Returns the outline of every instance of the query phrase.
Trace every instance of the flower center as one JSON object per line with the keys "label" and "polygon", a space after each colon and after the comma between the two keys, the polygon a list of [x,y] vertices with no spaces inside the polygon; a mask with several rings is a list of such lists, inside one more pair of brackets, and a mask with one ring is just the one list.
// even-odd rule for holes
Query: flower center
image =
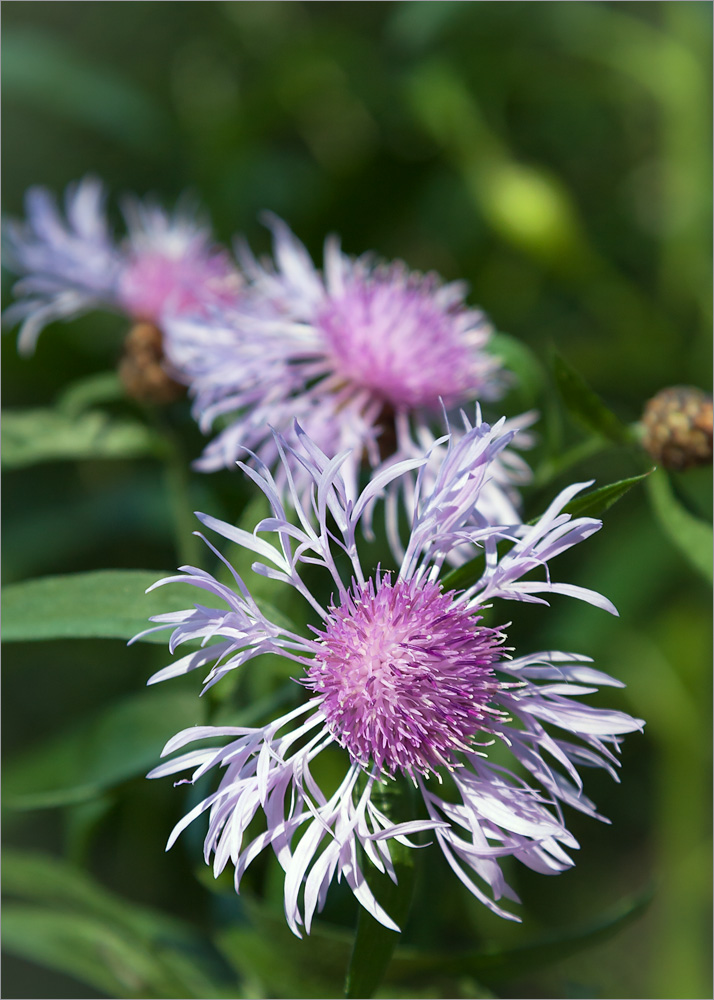
{"label": "flower center", "polygon": [[365,768],[371,759],[384,773],[427,774],[442,766],[455,766],[457,752],[471,749],[476,734],[487,726],[487,718],[495,712],[487,704],[499,686],[493,670],[504,634],[478,624],[481,617],[454,602],[454,592],[443,593],[437,584],[397,581],[393,586],[388,574],[378,576],[362,587],[355,583],[341,606],[331,609],[324,630],[317,633],[322,648],[307,671],[306,686],[324,696],[323,707],[332,736]]}
{"label": "flower center", "polygon": [[463,309],[441,303],[436,283],[427,277],[408,276],[398,267],[364,277],[358,276],[348,282],[340,295],[328,297],[316,321],[324,335],[337,372],[351,382],[371,391],[397,409],[439,406],[442,399],[448,407],[478,393],[484,380],[475,349],[469,344],[469,329],[473,324],[473,315]]}

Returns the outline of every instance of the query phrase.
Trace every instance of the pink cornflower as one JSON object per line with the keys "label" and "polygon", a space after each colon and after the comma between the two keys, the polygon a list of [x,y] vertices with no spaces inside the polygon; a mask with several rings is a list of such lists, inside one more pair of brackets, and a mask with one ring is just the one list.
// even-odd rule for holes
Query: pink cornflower
{"label": "pink cornflower", "polygon": [[[502,599],[547,604],[546,596],[564,594],[617,613],[605,596],[552,579],[549,562],[602,527],[598,520],[564,514],[563,508],[587,483],[562,491],[536,524],[503,528],[490,524],[479,512],[479,496],[499,455],[513,436],[499,423],[494,428],[480,421],[449,442],[424,492],[426,458],[405,461],[376,474],[356,500],[350,499],[342,474],[350,455],[327,456],[297,425],[295,448],[276,432],[275,440],[288,484],[292,514],[287,512],[272,474],[263,464],[241,467],[265,494],[273,511],[251,533],[201,513],[197,517],[206,528],[255,554],[254,571],[295,588],[320,620],[309,635],[265,615],[238,573],[223,559],[234,580],[232,587],[194,566],[155,585],[183,580],[225,603],[225,610],[202,605],[156,617],[154,631],[171,628],[170,650],[197,639],[203,646],[155,674],[150,684],[210,665],[206,688],[262,653],[283,656],[301,667],[299,705],[264,726],[197,726],[183,731],[167,743],[165,755],[209,739],[152,770],[150,778],[190,771],[192,783],[217,769],[221,780],[175,827],[168,846],[199,816],[209,815],[203,854],[216,876],[232,863],[237,892],[246,868],[269,846],[285,873],[284,902],[288,925],[299,937],[324,905],[332,880],[345,879],[360,904],[387,928],[400,929],[375,899],[362,868],[371,864],[395,880],[389,841],[413,847],[410,835],[430,835],[461,882],[495,914],[518,920],[499,900],[517,901],[498,864],[507,855],[542,873],[555,874],[573,865],[569,852],[579,846],[566,825],[562,804],[601,819],[583,789],[578,767],[602,767],[615,777],[620,736],[644,725],[621,711],[591,707],[579,700],[600,685],[622,686],[577,654],[549,651],[518,654],[507,644],[507,625],[486,622]],[[394,569],[365,570],[356,547],[357,524],[393,479],[414,474],[416,483],[411,531]],[[486,559],[481,577],[462,591],[450,590],[439,580],[450,551],[465,544],[482,547]],[[394,822],[372,799],[381,783],[407,779],[419,790],[422,806],[410,821]],[[344,753],[344,776],[335,790],[323,791],[313,771],[318,757],[328,750]],[[325,604],[303,578],[303,567],[321,568],[334,594]],[[313,486],[306,501],[295,487],[294,472],[307,473]],[[503,751],[511,755],[513,770],[502,763]],[[262,813],[263,831],[252,823]]]}
{"label": "pink cornflower", "polygon": [[[258,262],[245,246],[240,256],[247,291],[236,307],[219,308],[204,318],[168,317],[168,354],[175,367],[188,375],[196,420],[204,433],[220,428],[196,466],[207,471],[230,467],[250,449],[282,477],[277,448],[270,428],[275,428],[292,441],[292,423],[295,418],[322,450],[329,454],[351,450],[342,471],[348,491],[354,499],[361,467],[409,458],[434,441],[432,426],[467,402],[498,399],[509,379],[499,361],[486,350],[492,331],[482,311],[467,307],[463,283],[443,283],[437,275],[412,272],[402,263],[378,264],[369,254],[355,259],[343,253],[334,237],[326,241],[323,272],[317,270],[305,248],[282,221],[271,216],[275,264]],[[501,467],[501,519],[515,517],[516,485],[529,479],[529,468],[511,448]],[[521,429],[535,418],[527,414],[516,423]]]}
{"label": "pink cornflower", "polygon": [[21,352],[31,353],[44,326],[56,320],[74,317],[96,308],[120,312],[133,320],[160,325],[165,311],[203,315],[210,304],[235,302],[240,288],[239,274],[227,251],[214,246],[208,227],[187,211],[170,214],[151,202],[128,198],[122,207],[128,235],[120,242],[114,241],[106,215],[104,187],[97,178],[87,177],[66,189],[64,219],[52,195],[42,187],[31,188],[26,195],[27,220],[22,223],[10,221],[6,225],[6,265],[21,277],[13,288],[17,301],[4,314],[8,322],[22,321],[19,342]]}

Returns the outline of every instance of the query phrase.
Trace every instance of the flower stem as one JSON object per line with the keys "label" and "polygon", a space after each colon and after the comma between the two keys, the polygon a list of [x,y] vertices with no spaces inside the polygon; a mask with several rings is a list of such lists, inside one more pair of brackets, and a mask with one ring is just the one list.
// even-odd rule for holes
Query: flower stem
{"label": "flower stem", "polygon": [[[383,979],[400,936],[374,919],[364,908],[360,907],[358,916],[355,941],[345,980],[345,998],[371,998]],[[393,840],[390,844],[390,852],[397,880],[396,884],[365,861],[365,877],[372,892],[389,915],[403,929],[410,907],[414,885],[414,850]],[[380,810],[396,821],[408,818],[411,787],[405,781],[382,786],[376,785],[371,798]]]}

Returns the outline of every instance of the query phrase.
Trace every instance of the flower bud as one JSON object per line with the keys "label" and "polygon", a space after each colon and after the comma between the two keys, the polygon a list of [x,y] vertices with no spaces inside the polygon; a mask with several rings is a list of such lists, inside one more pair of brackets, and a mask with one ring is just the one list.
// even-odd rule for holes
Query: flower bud
{"label": "flower bud", "polygon": [[124,353],[119,363],[118,371],[127,394],[141,402],[160,404],[167,404],[180,398],[185,392],[185,387],[174,381],[165,368],[161,331],[154,324],[147,322],[138,322],[130,330],[124,344]]}
{"label": "flower bud", "polygon": [[641,421],[643,446],[657,463],[668,469],[680,470],[712,462],[712,396],[697,388],[689,386],[676,386],[663,389],[646,404]]}

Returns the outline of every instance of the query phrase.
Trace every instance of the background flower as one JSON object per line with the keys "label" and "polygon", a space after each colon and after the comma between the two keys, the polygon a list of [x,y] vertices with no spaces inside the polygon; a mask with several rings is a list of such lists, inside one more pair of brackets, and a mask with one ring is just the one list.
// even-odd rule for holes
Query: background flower
{"label": "background flower", "polygon": [[31,352],[42,329],[53,320],[72,318],[94,308],[113,309],[134,319],[158,323],[167,307],[176,312],[204,312],[209,302],[234,301],[241,283],[227,252],[212,245],[210,230],[191,213],[178,211],[172,216],[149,201],[127,199],[123,209],[129,235],[122,243],[116,244],[109,229],[102,183],[94,177],[88,177],[67,189],[65,197],[66,221],[61,215],[50,193],[41,187],[29,190],[26,200],[27,221],[7,223],[7,265],[22,278],[13,288],[18,301],[4,314],[7,324],[22,320],[19,345],[22,352]]}
{"label": "background flower", "polygon": [[[497,399],[513,377],[487,349],[493,332],[483,313],[467,306],[463,283],[444,284],[437,275],[411,272],[402,262],[380,263],[368,254],[354,260],[342,252],[335,238],[327,239],[323,270],[316,269],[305,248],[281,220],[268,217],[274,236],[274,262],[259,263],[244,245],[240,258],[247,285],[240,304],[202,317],[167,317],[167,352],[175,368],[183,372],[191,387],[194,414],[205,433],[224,425],[196,465],[205,472],[232,466],[248,449],[276,471],[281,484],[285,481],[270,428],[289,434],[294,418],[326,453],[351,452],[342,472],[350,495],[356,496],[361,466],[395,462],[424,451],[435,439],[431,428],[468,401]],[[494,476],[488,500],[494,523],[516,520],[517,485],[529,480],[528,465],[512,452]],[[535,413],[520,417],[521,428],[534,421]],[[528,435],[520,435],[521,448],[532,443]]]}

